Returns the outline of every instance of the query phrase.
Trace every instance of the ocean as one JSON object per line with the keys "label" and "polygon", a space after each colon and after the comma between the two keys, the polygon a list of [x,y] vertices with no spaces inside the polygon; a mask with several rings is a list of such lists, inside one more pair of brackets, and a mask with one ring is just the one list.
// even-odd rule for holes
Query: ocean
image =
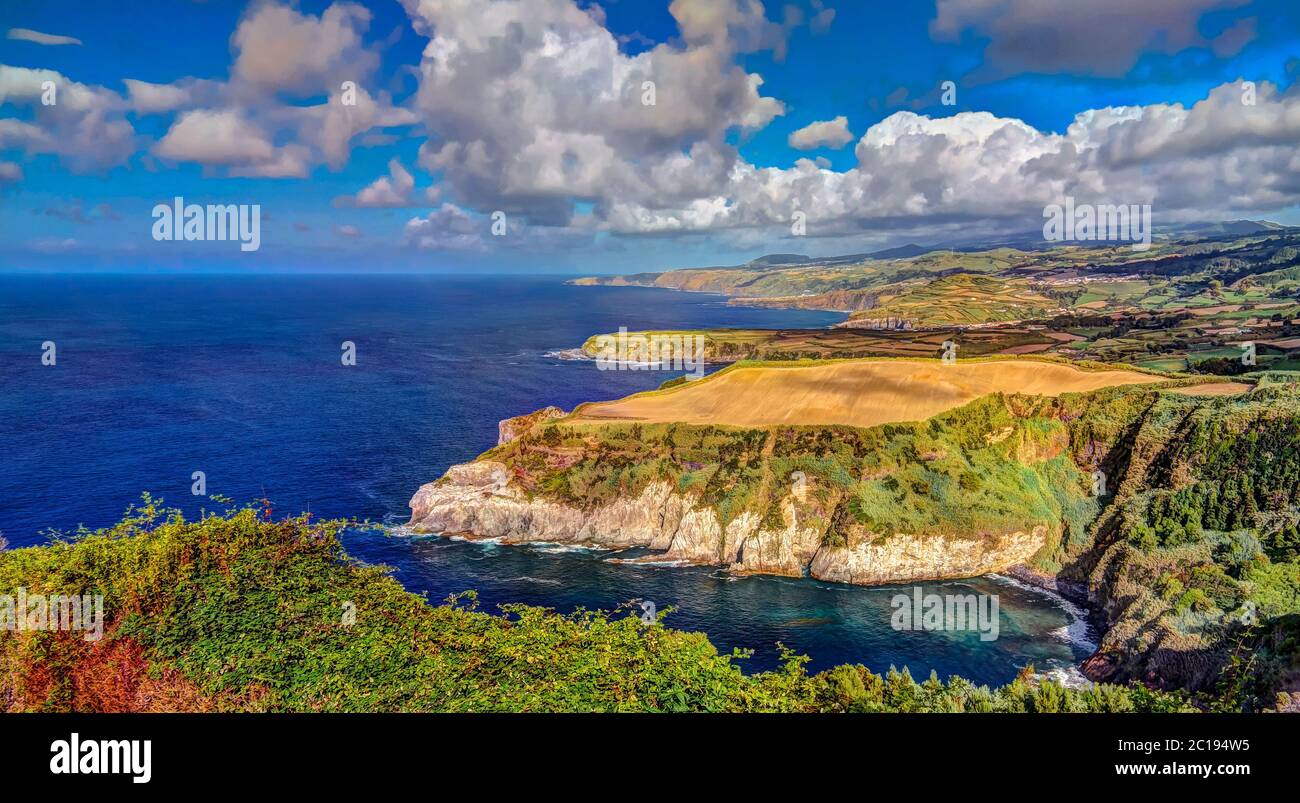
{"label": "ocean", "polygon": [[[656,387],[673,374],[654,371],[598,371],[594,363],[557,359],[549,353],[578,346],[591,334],[641,328],[828,326],[842,317],[834,313],[731,307],[718,295],[629,287],[575,287],[549,276],[0,274],[0,529],[13,547],[39,544],[53,531],[111,525],[145,490],[192,515],[218,506],[190,491],[201,471],[208,491],[244,502],[269,498],[276,512],[355,517],[398,526],[410,515],[406,504],[418,486],[495,445],[498,420],[553,404],[563,408]],[[753,648],[746,672],[778,665],[778,643],[810,657],[813,671],[851,661],[879,671],[908,665],[914,676],[959,674],[981,683],[1005,683],[1025,664],[1063,673],[1085,653],[1067,634],[1080,632],[1078,616],[1049,595],[994,578],[926,585],[934,593],[995,592],[1000,600],[1000,636],[983,642],[975,632],[899,632],[890,627],[890,598],[908,589],[854,587],[788,578],[732,577],[719,570],[610,563],[608,552],[542,545],[514,547],[357,529],[344,535],[348,552],[366,562],[387,564],[405,587],[434,601],[473,588],[487,611],[504,602],[526,602],[567,612],[580,608],[612,609],[636,597],[670,609],[667,625],[706,632],[720,649]],[[356,365],[341,363],[345,341],[355,345]],[[53,343],[54,365],[42,364],[48,343]]]}

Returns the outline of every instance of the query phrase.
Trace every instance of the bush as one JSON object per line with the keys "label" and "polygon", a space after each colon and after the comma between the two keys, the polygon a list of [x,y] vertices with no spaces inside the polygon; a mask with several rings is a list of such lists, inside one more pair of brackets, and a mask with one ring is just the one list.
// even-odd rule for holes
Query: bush
{"label": "bush", "polygon": [[455,595],[439,607],[403,590],[382,568],[361,566],[346,556],[337,537],[347,522],[317,522],[305,516],[270,522],[248,508],[191,522],[147,500],[114,528],[0,555],[0,588],[22,586],[45,593],[102,593],[105,599],[105,635],[93,643],[70,631],[22,632],[0,639],[0,706],[9,711],[983,711],[1104,710],[1094,701],[1100,694],[1111,711],[1182,707],[1181,698],[1114,687],[1082,692],[1022,680],[993,691],[957,678],[916,683],[905,668],[881,677],[860,666],[843,666],[809,677],[805,658],[783,650],[783,666],[778,671],[744,675],[733,661],[745,652],[721,655],[703,634],[681,632],[619,612],[578,611],[569,616],[526,605],[505,605],[497,616],[477,611],[473,592]]}

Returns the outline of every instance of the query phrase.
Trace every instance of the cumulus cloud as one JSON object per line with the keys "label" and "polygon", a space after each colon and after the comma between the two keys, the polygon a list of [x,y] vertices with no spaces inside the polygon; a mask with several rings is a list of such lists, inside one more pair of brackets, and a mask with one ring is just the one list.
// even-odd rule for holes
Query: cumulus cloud
{"label": "cumulus cloud", "polygon": [[[387,92],[370,93],[362,84],[377,64],[377,57],[365,48],[362,37],[371,17],[365,8],[351,3],[334,3],[317,17],[272,2],[253,6],[241,20],[231,41],[236,53],[229,82],[189,79],[163,85],[134,80],[126,81],[131,106],[141,114],[182,110],[152,152],[160,158],[198,163],[240,177],[303,178],[318,164],[341,170],[350,156],[354,140],[374,130],[414,124],[419,120],[411,111],[394,106]],[[322,96],[328,99],[321,104],[286,103],[281,97]]]}
{"label": "cumulus cloud", "polygon": [[618,40],[597,19],[570,0],[537,0],[528,4],[458,0],[404,0],[417,30],[430,38],[421,63],[416,105],[433,137],[421,148],[420,165],[431,172],[443,172],[461,200],[479,208],[498,208],[525,216],[529,222],[564,224],[572,218],[575,199],[677,197],[672,177],[683,172],[682,154],[701,146],[709,176],[719,180],[737,156],[724,139],[727,131],[759,129],[785,110],[780,101],[761,95],[762,78],[735,65],[736,54],[776,45],[780,26],[766,20],[761,4],[747,0],[675,0],[668,9],[678,22],[683,44],[662,44],[633,56],[621,53]]}
{"label": "cumulus cloud", "polygon": [[801,150],[808,150],[820,147],[840,148],[853,140],[853,136],[848,128],[846,116],[838,116],[828,121],[817,121],[797,130],[789,135],[788,143],[791,147]]}
{"label": "cumulus cloud", "polygon": [[872,126],[855,145],[856,166],[841,173],[804,158],[789,168],[760,168],[738,161],[719,192],[673,206],[615,202],[600,226],[623,233],[712,231],[789,226],[795,211],[805,213],[809,236],[840,236],[859,232],[977,220],[1013,232],[1033,229],[1043,206],[1069,196],[1095,203],[1151,203],[1157,220],[1172,221],[1273,210],[1300,203],[1300,154],[1293,146],[1300,137],[1300,91],[1281,95],[1271,83],[1258,85],[1256,106],[1242,104],[1243,85],[1223,84],[1190,109],[1174,103],[1081,112],[1064,134],[1041,132],[1024,122],[977,111],[936,119],[901,111]]}
{"label": "cumulus cloud", "polygon": [[1216,44],[1201,36],[1197,23],[1205,12],[1242,7],[1250,0],[1091,0],[1085,4],[1071,0],[936,0],[936,17],[930,24],[931,35],[939,41],[959,41],[966,32],[990,40],[985,55],[992,69],[1008,74],[1023,72],[1066,72],[1115,77],[1128,73],[1144,50],[1172,54],[1190,47],[1213,46],[1224,55],[1239,50],[1254,34],[1254,28],[1233,27],[1223,33]]}
{"label": "cumulus cloud", "polygon": [[49,135],[37,125],[10,118],[0,119],[0,148],[7,148],[11,147],[24,148],[33,153],[51,151],[52,147]]}
{"label": "cumulus cloud", "polygon": [[453,203],[444,203],[423,217],[413,217],[404,226],[404,237],[407,243],[421,249],[433,250],[482,251],[486,246],[484,236],[490,229],[490,220],[474,215]]}
{"label": "cumulus cloud", "polygon": [[[1041,208],[1070,194],[1083,203],[1151,203],[1157,222],[1274,210],[1300,204],[1300,90],[1259,83],[1255,105],[1245,105],[1241,83],[1223,84],[1195,105],[1162,104],[1085,110],[1060,134],[981,111],[936,118],[900,111],[870,127],[854,144],[854,166],[838,171],[823,157],[761,167],[745,160],[734,144],[786,111],[780,100],[763,94],[763,77],[740,66],[744,54],[761,49],[777,54],[800,12],[773,23],[756,0],[676,0],[669,6],[680,36],[630,55],[604,26],[602,13],[569,0],[403,0],[414,27],[429,39],[415,72],[419,88],[404,108],[365,83],[375,67],[363,40],[371,15],[359,5],[336,3],[317,16],[273,3],[254,4],[231,37],[234,59],[228,80],[186,78],[166,85],[126,79],[125,94],[77,83],[53,71],[0,66],[0,102],[31,108],[25,119],[0,119],[0,147],[57,155],[88,170],[120,164],[149,139],[136,133],[125,115],[166,115],[151,154],[166,163],[195,163],[218,175],[304,178],[320,167],[342,168],[356,143],[393,144],[389,130],[408,125],[424,136],[416,164],[435,176],[436,185],[417,192],[409,161],[390,160],[387,172],[338,204],[360,207],[434,207],[404,223],[401,240],[414,248],[471,251],[618,242],[620,237],[709,233],[728,243],[757,243],[788,232],[795,212],[804,213],[809,237],[852,237],[884,231],[1031,230],[1041,225]],[[940,0],[935,35],[987,34],[992,49],[1048,22],[1022,0]],[[1236,0],[1163,0],[1128,12],[1168,33],[1161,47],[1204,44],[1194,26],[1201,12]],[[854,141],[845,116],[806,125],[788,137],[793,148],[843,147]],[[1123,72],[1146,44],[1123,33],[1123,59],[1086,63],[1068,48],[1058,58],[1071,69]],[[1231,24],[1209,46],[1237,47],[1254,32],[1253,23]],[[50,79],[59,85],[59,106],[40,105],[41,84]],[[507,212],[510,236],[491,237],[492,212]],[[356,105],[344,105],[337,82],[357,80]],[[0,185],[22,179],[19,165],[1,162]],[[980,11],[994,6],[1006,10],[1009,20]],[[282,71],[273,70],[277,47],[283,48]],[[814,3],[812,19],[830,10]]]}
{"label": "cumulus cloud", "polygon": [[153,114],[173,111],[192,105],[194,100],[192,91],[185,86],[178,84],[158,84],[132,79],[124,79],[123,82],[128,91],[128,101],[134,110],[143,114]]}
{"label": "cumulus cloud", "polygon": [[[31,109],[32,121],[0,120],[0,141],[11,147],[22,147],[28,154],[55,153],[72,169],[83,172],[102,170],[125,162],[136,149],[136,132],[125,116],[126,106],[121,97],[110,90],[73,81],[57,71],[0,65],[0,104],[8,103]],[[47,95],[55,102],[48,105],[42,101]]]}
{"label": "cumulus cloud", "polygon": [[395,107],[387,93],[378,92],[373,95],[361,87],[356,87],[356,105],[345,105],[338,95],[331,96],[328,102],[309,106],[290,106],[276,107],[265,115],[276,124],[291,129],[299,141],[313,148],[314,158],[326,163],[334,170],[340,169],[347,163],[354,141],[360,136],[373,130],[413,125],[420,119],[408,109]]}
{"label": "cumulus cloud", "polygon": [[82,40],[73,37],[43,33],[34,30],[22,28],[10,28],[7,34],[7,39],[25,41],[48,46],[73,45],[83,45]]}
{"label": "cumulus cloud", "polygon": [[344,196],[336,201],[335,205],[378,208],[397,208],[411,206],[414,186],[414,178],[403,166],[399,160],[395,158],[389,161],[389,175],[380,177],[364,188],[353,197]]}
{"label": "cumulus cloud", "polygon": [[[166,84],[124,78],[125,94],[73,81],[54,71],[0,66],[0,101],[32,108],[32,121],[0,120],[0,141],[7,147],[20,147],[30,154],[55,153],[76,170],[101,170],[123,163],[147,141],[139,136],[125,114],[175,115],[161,138],[150,147],[153,155],[168,161],[196,163],[231,176],[303,178],[318,164],[340,170],[347,162],[355,139],[380,129],[416,124],[418,116],[393,104],[388,93],[367,91],[364,85],[379,61],[362,43],[371,12],[353,3],[335,3],[316,16],[272,2],[256,3],[242,17],[231,40],[235,55],[229,80],[186,78]],[[48,81],[58,92],[54,106],[40,102]],[[326,96],[325,102],[301,104],[284,99]],[[344,81],[351,82],[345,100]]]}
{"label": "cumulus cloud", "polygon": [[[417,29],[431,38],[419,69],[418,108],[431,135],[420,149],[419,166],[443,177],[442,185],[458,202],[407,223],[407,240],[428,247],[482,247],[480,213],[500,209],[521,216],[524,226],[631,234],[787,232],[795,211],[806,215],[809,235],[835,237],[905,228],[982,225],[1016,232],[1037,228],[1042,207],[1069,194],[1103,203],[1153,203],[1158,218],[1175,219],[1276,208],[1300,201],[1296,152],[1285,147],[1300,135],[1300,103],[1262,84],[1256,107],[1240,103],[1241,86],[1225,84],[1193,108],[1169,105],[1086,111],[1064,134],[1040,131],[1021,121],[973,111],[938,119],[901,111],[872,126],[855,145],[856,166],[836,172],[826,160],[797,159],[792,166],[755,167],[739,155],[727,134],[764,125],[785,109],[778,100],[761,95],[762,78],[735,66],[741,52],[771,46],[772,25],[755,2],[677,2],[669,6],[681,35],[677,45],[661,44],[634,56],[624,54],[599,19],[566,0],[537,0],[525,13],[514,2],[477,3],[473,14],[462,0],[405,0]],[[1211,0],[1189,1],[1133,11],[1147,27],[1176,33],[1164,43],[1195,42],[1195,22]],[[800,128],[788,141],[795,148],[842,147],[853,140],[845,117]],[[944,1],[936,25],[941,32],[1005,24],[976,12],[991,5]],[[1020,0],[1005,0],[1013,19],[1048,24]],[[654,81],[655,105],[642,103],[643,82]],[[1134,39],[1133,57],[1148,41]],[[1096,69],[1128,69],[1118,62]],[[591,209],[579,219],[580,201]]]}
{"label": "cumulus cloud", "polygon": [[232,43],[238,53],[232,72],[236,78],[260,88],[302,95],[313,95],[328,86],[337,91],[342,82],[348,80],[358,82],[373,71],[378,62],[377,56],[364,47],[361,36],[370,22],[370,12],[363,6],[350,3],[334,3],[318,17],[300,12],[288,6],[265,3],[257,6],[241,20],[232,38]]}
{"label": "cumulus cloud", "polygon": [[154,149],[154,153],[162,158],[184,162],[196,162],[209,165],[246,166],[273,161],[277,152],[266,132],[246,119],[242,113],[235,109],[218,110],[194,110],[180,115],[170,129]]}

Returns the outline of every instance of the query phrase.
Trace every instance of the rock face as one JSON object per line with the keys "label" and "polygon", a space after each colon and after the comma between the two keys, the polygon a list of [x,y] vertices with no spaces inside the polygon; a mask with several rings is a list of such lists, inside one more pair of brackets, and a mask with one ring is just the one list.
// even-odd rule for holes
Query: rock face
{"label": "rock face", "polygon": [[541,498],[529,499],[525,492],[509,483],[506,466],[500,462],[482,461],[453,466],[442,479],[422,486],[410,502],[412,530],[498,539],[506,543],[545,542],[581,544],[611,548],[645,547],[662,552],[653,559],[725,566],[736,572],[801,576],[808,574],[822,580],[866,585],[974,576],[1003,570],[1027,560],[1046,543],[1046,528],[975,539],[950,538],[939,535],[854,536],[846,546],[822,546],[823,534],[818,527],[801,525],[794,498],[786,498],[782,505],[782,527],[764,528],[756,513],[742,513],[724,527],[715,511],[675,492],[668,482],[651,483],[635,498],[623,498],[589,512]]}
{"label": "rock face", "polygon": [[1015,532],[1003,535],[969,539],[898,534],[885,537],[853,538],[846,547],[823,547],[812,560],[811,575],[829,581],[870,585],[894,582],[906,582],[964,577],[1002,571],[1027,560],[1046,544],[1047,528],[1041,525],[1030,532]]}
{"label": "rock face", "polygon": [[520,437],[538,423],[562,417],[566,415],[565,411],[555,406],[548,406],[540,410],[524,415],[501,420],[498,425],[498,446],[504,445]]}

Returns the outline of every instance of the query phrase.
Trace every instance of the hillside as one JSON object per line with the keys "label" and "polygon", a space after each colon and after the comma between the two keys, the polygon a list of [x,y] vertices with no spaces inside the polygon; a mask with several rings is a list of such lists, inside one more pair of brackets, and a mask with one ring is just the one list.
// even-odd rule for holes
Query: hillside
{"label": "hillside", "polygon": [[874,303],[870,308],[853,312],[842,326],[868,328],[932,328],[951,325],[973,325],[1038,319],[1052,315],[1062,307],[1060,302],[1036,290],[1029,282],[976,274],[956,273],[929,280],[916,280],[899,285],[886,286],[876,293]]}
{"label": "hillside", "polygon": [[[1215,686],[1241,650],[1251,657],[1250,676],[1235,675],[1232,682],[1261,699],[1300,689],[1295,637],[1300,607],[1300,386],[1265,379],[1264,385],[1247,393],[1205,395],[1202,388],[1223,382],[1173,381],[1184,393],[1135,382],[1050,396],[994,392],[925,419],[915,404],[899,401],[898,422],[870,426],[785,424],[726,426],[716,424],[591,421],[584,413],[544,421],[421,489],[411,501],[415,530],[488,536],[508,542],[534,540],[651,549],[654,559],[720,565],[735,571],[811,576],[830,581],[875,584],[1013,570],[1074,595],[1102,616],[1107,634],[1087,669],[1094,677],[1202,690]],[[631,398],[671,398],[684,389]]]}
{"label": "hillside", "polygon": [[[977,252],[932,251],[902,258],[861,255],[807,264],[670,271],[629,277],[591,277],[578,284],[628,284],[711,291],[728,296],[733,304],[835,310],[847,315],[837,326],[880,335],[878,339],[811,342],[823,336],[814,331],[785,330],[760,338],[717,331],[704,332],[720,360],[882,356],[930,356],[943,340],[955,340],[966,355],[1044,353],[1075,359],[1120,363],[1167,372],[1246,373],[1255,370],[1300,370],[1300,229],[1234,221],[1225,233],[1203,227],[1158,242],[1148,251],[1138,253],[1125,246],[1084,247],[1070,244],[1035,250],[1000,248]],[[1254,349],[1253,365],[1239,360],[1251,343]]]}

